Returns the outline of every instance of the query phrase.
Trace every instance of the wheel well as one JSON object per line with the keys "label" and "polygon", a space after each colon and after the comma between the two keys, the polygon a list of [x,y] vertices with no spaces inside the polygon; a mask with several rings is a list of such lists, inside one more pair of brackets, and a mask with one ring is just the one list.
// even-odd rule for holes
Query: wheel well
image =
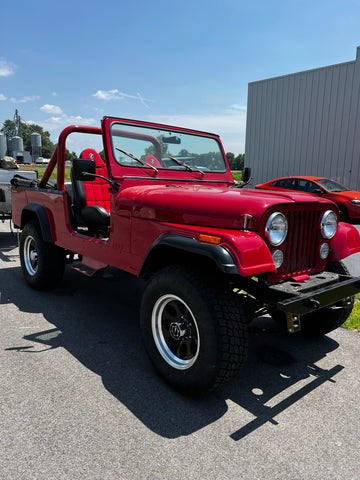
{"label": "wheel well", "polygon": [[22,212],[21,221],[21,229],[23,229],[26,223],[27,223],[34,220],[35,221],[36,221],[39,223],[38,217],[35,212],[27,210],[25,210]]}
{"label": "wheel well", "polygon": [[52,238],[49,221],[48,217],[44,208],[40,205],[33,204],[29,204],[23,209],[21,217],[21,224],[20,226],[22,230],[27,222],[34,220],[37,221],[40,226],[42,234],[43,240],[47,242],[52,242]]}
{"label": "wheel well", "polygon": [[214,259],[208,256],[194,253],[181,249],[164,245],[161,245],[153,249],[146,259],[141,269],[140,274],[141,278],[147,279],[161,269],[169,265],[190,265],[196,268],[211,270],[215,272],[221,273],[219,268]]}

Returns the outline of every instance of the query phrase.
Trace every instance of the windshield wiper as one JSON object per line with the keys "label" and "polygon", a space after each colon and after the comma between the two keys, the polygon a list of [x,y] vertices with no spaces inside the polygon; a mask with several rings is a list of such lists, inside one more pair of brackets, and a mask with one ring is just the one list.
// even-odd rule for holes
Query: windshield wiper
{"label": "windshield wiper", "polygon": [[117,150],[133,159],[145,167],[149,167],[153,169],[156,173],[158,173],[158,169],[154,166],[143,161],[134,155],[133,153],[129,152],[126,151],[117,147],[115,147],[116,149]]}
{"label": "windshield wiper", "polygon": [[184,167],[189,171],[193,172],[195,171],[199,172],[203,177],[204,173],[204,172],[198,168],[196,167],[192,167],[176,158],[172,156],[168,155],[169,158],[174,161],[178,164]]}

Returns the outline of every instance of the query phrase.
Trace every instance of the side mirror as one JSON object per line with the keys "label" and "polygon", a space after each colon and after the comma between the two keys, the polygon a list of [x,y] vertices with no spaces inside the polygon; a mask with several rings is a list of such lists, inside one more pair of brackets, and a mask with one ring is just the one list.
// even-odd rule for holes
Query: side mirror
{"label": "side mirror", "polygon": [[243,172],[242,181],[242,182],[247,183],[250,181],[251,177],[251,168],[249,167],[245,167]]}
{"label": "side mirror", "polygon": [[314,189],[313,193],[320,194],[325,193],[321,188],[318,188]]}
{"label": "side mirror", "polygon": [[91,159],[75,159],[72,166],[73,172],[73,179],[81,181],[91,181],[95,180],[95,161]]}

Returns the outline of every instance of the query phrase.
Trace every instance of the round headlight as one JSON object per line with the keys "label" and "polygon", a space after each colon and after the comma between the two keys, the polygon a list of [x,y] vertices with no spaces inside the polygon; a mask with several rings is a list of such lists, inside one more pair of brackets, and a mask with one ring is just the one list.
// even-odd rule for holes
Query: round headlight
{"label": "round headlight", "polygon": [[288,228],[287,220],[283,214],[279,212],[273,212],[269,217],[266,223],[265,230],[265,234],[267,239],[272,246],[279,246],[285,239],[287,234]]}
{"label": "round headlight", "polygon": [[331,239],[335,235],[337,228],[337,217],[335,213],[331,210],[329,210],[324,213],[322,217],[320,226],[321,234],[325,239]]}

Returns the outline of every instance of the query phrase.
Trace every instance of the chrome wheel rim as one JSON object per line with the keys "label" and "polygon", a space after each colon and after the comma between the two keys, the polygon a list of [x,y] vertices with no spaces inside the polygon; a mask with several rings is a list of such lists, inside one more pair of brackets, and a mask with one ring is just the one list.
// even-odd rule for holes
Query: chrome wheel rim
{"label": "chrome wheel rim", "polygon": [[38,253],[36,248],[36,244],[34,239],[32,236],[28,236],[25,240],[24,245],[24,261],[26,269],[29,274],[29,275],[33,276],[36,274],[38,266]]}
{"label": "chrome wheel rim", "polygon": [[155,304],[152,313],[152,332],[155,343],[159,352],[165,361],[172,367],[179,370],[185,370],[193,366],[198,357],[200,346],[200,338],[197,324],[195,318],[187,304],[183,300],[176,296],[171,294],[167,294],[159,298]]}

